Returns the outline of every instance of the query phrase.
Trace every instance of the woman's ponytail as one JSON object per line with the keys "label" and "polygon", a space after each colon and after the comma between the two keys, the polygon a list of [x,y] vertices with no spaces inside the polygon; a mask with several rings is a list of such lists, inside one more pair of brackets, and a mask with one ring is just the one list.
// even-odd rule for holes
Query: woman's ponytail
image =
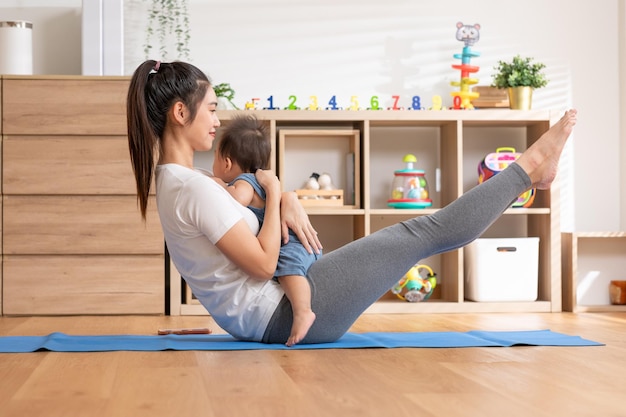
{"label": "woman's ponytail", "polygon": [[132,76],[127,97],[127,124],[130,158],[136,182],[137,198],[142,217],[145,221],[150,190],[153,181],[155,165],[157,163],[167,121],[167,114],[171,107],[178,101],[183,102],[190,112],[189,122],[194,120],[198,105],[211,85],[207,76],[200,70],[191,64],[182,62],[163,63],[159,61],[148,60],[140,64]]}
{"label": "woman's ponytail", "polygon": [[134,73],[131,79],[127,97],[127,122],[129,149],[131,162],[136,181],[137,199],[143,220],[146,220],[147,205],[155,164],[158,140],[149,120],[146,99],[146,86],[148,82],[148,78],[153,76],[158,61],[149,60],[141,64]]}

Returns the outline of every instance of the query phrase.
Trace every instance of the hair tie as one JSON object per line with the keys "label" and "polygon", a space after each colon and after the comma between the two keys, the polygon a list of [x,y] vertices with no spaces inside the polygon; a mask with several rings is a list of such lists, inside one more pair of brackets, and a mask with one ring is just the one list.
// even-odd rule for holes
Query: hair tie
{"label": "hair tie", "polygon": [[149,75],[152,74],[157,73],[160,67],[161,63],[161,61],[157,61],[156,63],[149,73]]}

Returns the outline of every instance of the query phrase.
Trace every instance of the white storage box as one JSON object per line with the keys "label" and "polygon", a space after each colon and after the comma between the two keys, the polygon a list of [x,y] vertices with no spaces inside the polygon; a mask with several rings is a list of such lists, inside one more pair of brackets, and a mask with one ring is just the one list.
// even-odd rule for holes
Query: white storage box
{"label": "white storage box", "polygon": [[482,238],[476,240],[465,247],[465,298],[472,301],[489,302],[528,301],[536,301],[538,290],[538,270],[539,238],[535,237],[528,238]]}

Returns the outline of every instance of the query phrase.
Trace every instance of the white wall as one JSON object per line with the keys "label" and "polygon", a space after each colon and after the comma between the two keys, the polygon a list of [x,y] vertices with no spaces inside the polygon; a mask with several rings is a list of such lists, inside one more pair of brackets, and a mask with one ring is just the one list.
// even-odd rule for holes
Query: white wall
{"label": "white wall", "polygon": [[[619,184],[621,192],[621,220],[622,230],[626,230],[626,77],[622,76],[619,80],[620,90],[620,137],[619,141],[621,154],[620,159],[620,164],[622,171],[621,180]],[[619,1],[619,54],[620,60],[619,62],[620,74],[624,74],[626,70],[626,1]]]}
{"label": "white wall", "polygon": [[[356,95],[365,107],[371,95],[378,95],[386,106],[392,95],[400,95],[406,100],[418,94],[428,103],[433,94],[439,94],[450,105],[450,81],[458,79],[458,72],[450,68],[463,45],[454,38],[456,21],[482,24],[481,40],[472,48],[482,54],[471,62],[481,68],[476,75],[482,85],[490,84],[493,67],[499,59],[509,59],[518,53],[546,63],[550,85],[535,92],[534,108],[563,110],[575,106],[580,112],[579,124],[563,159],[561,177],[564,192],[563,229],[579,231],[626,230],[626,169],[625,132],[618,119],[626,113],[626,104],[619,94],[620,72],[624,72],[625,46],[620,47],[619,25],[626,24],[624,0],[583,1],[553,0],[526,0],[523,7],[512,8],[509,3],[496,0],[451,0],[438,4],[408,0],[234,0],[190,0],[191,34],[191,61],[207,72],[214,82],[230,82],[236,92],[235,101],[240,106],[253,97],[260,97],[262,107],[272,95],[276,106],[286,106],[290,95],[297,95],[300,106],[306,106],[309,96],[316,95],[323,105],[334,94],[341,105],[347,106],[351,96]],[[38,74],[80,74],[80,0],[4,0],[0,6],[0,20],[22,19],[34,21],[34,71]],[[129,75],[142,60],[147,6],[143,0],[125,0],[125,70]]]}

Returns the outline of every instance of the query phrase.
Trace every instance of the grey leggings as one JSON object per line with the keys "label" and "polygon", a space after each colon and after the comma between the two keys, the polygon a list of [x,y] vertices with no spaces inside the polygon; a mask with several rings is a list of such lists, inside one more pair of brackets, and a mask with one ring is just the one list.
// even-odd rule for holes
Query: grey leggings
{"label": "grey leggings", "polygon": [[[316,320],[302,343],[320,343],[334,341],[343,335],[363,312],[383,295],[417,262],[428,257],[462,247],[477,238],[514,202],[518,195],[531,187],[529,176],[517,164],[513,164],[502,172],[464,194],[451,204],[431,215],[419,216],[382,229],[326,254],[312,265],[307,274],[312,289],[312,309],[316,315]],[[275,311],[264,334],[263,343],[285,343],[290,333],[293,316],[290,303],[285,297]]]}

